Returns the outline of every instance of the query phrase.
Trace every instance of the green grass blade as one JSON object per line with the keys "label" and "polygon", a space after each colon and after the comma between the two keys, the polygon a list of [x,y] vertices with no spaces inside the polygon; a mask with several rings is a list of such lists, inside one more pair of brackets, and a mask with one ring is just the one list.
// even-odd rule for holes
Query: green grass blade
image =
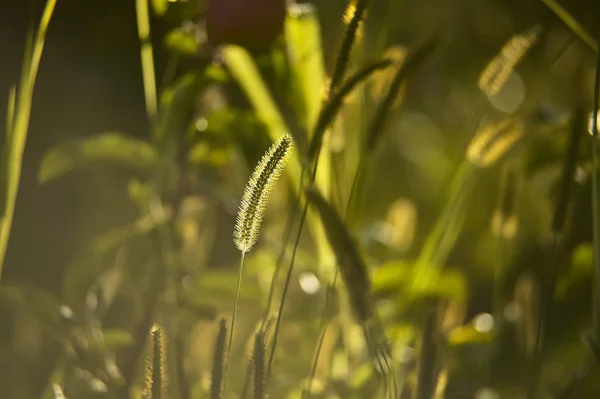
{"label": "green grass blade", "polygon": [[592,194],[593,240],[594,254],[595,278],[593,316],[593,335],[596,342],[600,342],[600,225],[598,205],[599,196],[598,177],[598,113],[600,105],[600,51],[597,58],[594,87],[593,106],[591,121],[591,132],[594,139],[592,145],[592,160],[593,164],[592,175]]}
{"label": "green grass blade", "polygon": [[285,35],[291,71],[303,97],[306,114],[305,129],[310,133],[313,129],[319,114],[323,97],[323,92],[325,81],[325,71],[323,59],[323,50],[321,40],[321,31],[315,6],[308,4],[289,4],[288,9],[288,16],[285,27]]}
{"label": "green grass blade", "polygon": [[541,0],[544,4],[560,18],[563,22],[569,28],[590,48],[597,53],[598,51],[598,43],[594,38],[572,15],[562,6],[555,0]]}
{"label": "green grass blade", "polygon": [[389,66],[393,63],[389,60],[380,60],[369,64],[359,70],[346,81],[331,97],[320,113],[309,146],[309,150],[307,156],[309,161],[313,161],[316,157],[318,151],[320,150],[323,138],[327,129],[336,117],[346,98],[359,84],[365,81],[376,72]]}
{"label": "green grass blade", "polygon": [[142,66],[142,70],[146,107],[146,111],[152,128],[156,120],[157,108],[157,97],[155,73],[153,54],[153,49],[150,36],[150,28],[148,0],[136,0],[136,12],[138,35],[141,45],[140,53]]}
{"label": "green grass blade", "polygon": [[6,197],[5,211],[1,220],[0,231],[0,279],[1,277],[13,219],[22,167],[22,162],[29,126],[34,87],[44,47],[47,30],[56,4],[56,0],[48,0],[44,9],[33,43],[31,55],[28,62],[26,58],[21,79],[21,84],[18,89],[18,95],[13,119],[11,124],[12,128],[10,146],[7,165]]}

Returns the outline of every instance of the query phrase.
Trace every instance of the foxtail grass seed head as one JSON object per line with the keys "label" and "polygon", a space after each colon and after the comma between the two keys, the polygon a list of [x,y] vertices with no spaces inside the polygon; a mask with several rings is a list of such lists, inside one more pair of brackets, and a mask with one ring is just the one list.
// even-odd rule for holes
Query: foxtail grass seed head
{"label": "foxtail grass seed head", "polygon": [[258,238],[261,224],[271,192],[282,170],[292,148],[293,144],[293,140],[290,134],[285,134],[272,145],[263,156],[254,170],[245,188],[240,204],[234,231],[234,242],[238,249],[245,253],[251,250]]}
{"label": "foxtail grass seed head", "polygon": [[[345,26],[349,26],[354,18],[357,12],[357,0],[351,0],[345,10],[343,17],[343,21]],[[364,15],[359,21],[356,33],[356,40],[361,40],[363,35],[364,23]]]}
{"label": "foxtail grass seed head", "polygon": [[516,142],[523,136],[525,129],[524,124],[520,121],[512,119],[508,119],[501,122],[480,129],[470,143],[467,149],[467,158],[474,164],[482,168],[488,167],[492,166],[495,162],[511,149]]}
{"label": "foxtail grass seed head", "polygon": [[146,358],[145,383],[144,393],[145,397],[156,399],[161,398],[166,398],[167,392],[166,341],[165,333],[163,329],[159,324],[154,324],[151,328],[149,333],[150,337],[149,348],[149,352]]}
{"label": "foxtail grass seed head", "polygon": [[536,25],[527,32],[513,36],[504,46],[501,50],[487,65],[480,75],[478,84],[481,91],[489,97],[494,96],[499,93],[513,71],[515,67],[525,55],[530,48],[537,42],[541,30],[540,26]]}

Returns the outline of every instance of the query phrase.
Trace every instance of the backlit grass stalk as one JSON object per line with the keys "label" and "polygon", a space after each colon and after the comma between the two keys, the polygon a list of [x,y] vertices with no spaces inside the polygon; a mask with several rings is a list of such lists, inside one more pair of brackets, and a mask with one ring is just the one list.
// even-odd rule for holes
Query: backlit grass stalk
{"label": "backlit grass stalk", "polygon": [[572,15],[562,6],[555,0],[540,0],[561,19],[566,26],[572,30],[579,39],[583,42],[591,49],[598,54],[598,43],[594,38]]}
{"label": "backlit grass stalk", "polygon": [[21,173],[23,158],[29,127],[33,93],[44,47],[47,30],[55,8],[56,0],[47,0],[32,46],[31,51],[26,52],[24,59],[22,75],[18,89],[12,91],[9,100],[9,108],[7,118],[7,126],[10,130],[6,131],[6,161],[3,166],[7,169],[0,171],[4,176],[3,189],[3,210],[0,214],[0,279],[1,277],[13,220]]}
{"label": "backlit grass stalk", "polygon": [[[427,238],[415,265],[417,273],[425,275],[433,272],[432,268],[442,268],[459,234],[463,204],[482,171],[497,163],[522,137],[524,133],[524,127],[521,121],[509,119],[502,122],[481,128],[475,135],[468,146],[465,159],[461,164],[454,177],[449,189],[448,202]],[[438,304],[434,301],[426,312],[421,333],[421,348],[419,356],[419,368],[417,386],[416,399],[430,399],[435,389],[436,362],[435,360],[437,351],[433,337],[437,328],[434,309]]]}
{"label": "backlit grass stalk", "polygon": [[[405,81],[409,73],[422,63],[433,49],[435,44],[433,41],[427,41],[424,46],[419,46],[416,50],[412,51],[402,63],[393,78],[389,89],[386,95],[380,103],[368,129],[367,134],[366,150],[361,155],[352,182],[342,222],[346,223],[352,208],[355,193],[365,171],[364,159],[368,160],[380,139],[382,135],[384,127],[389,111],[399,95],[400,89]],[[321,350],[324,340],[328,324],[325,317],[337,280],[339,269],[339,264],[335,271],[332,283],[328,287],[322,317],[323,323],[308,383],[307,388],[303,393],[303,398],[306,393],[310,394]]]}
{"label": "backlit grass stalk", "polygon": [[254,342],[253,361],[253,373],[254,399],[264,399],[266,396],[265,374],[266,370],[266,341],[264,332],[260,331],[255,336]]}
{"label": "backlit grass stalk", "polygon": [[148,4],[148,0],[136,0],[136,12],[138,35],[141,46],[140,52],[141,60],[146,109],[151,128],[156,121],[157,109],[157,100],[156,81],[153,54],[153,50],[150,35],[150,26]]}
{"label": "backlit grass stalk", "polygon": [[599,195],[598,178],[598,112],[600,105],[600,51],[597,58],[594,86],[593,107],[591,121],[591,132],[593,137],[592,150],[592,161],[593,165],[592,172],[592,200],[593,252],[595,276],[594,299],[593,313],[592,317],[593,323],[593,336],[596,342],[600,342],[600,226],[598,206]]}
{"label": "backlit grass stalk", "polygon": [[211,376],[210,395],[210,399],[222,399],[222,395],[224,378],[224,370],[225,350],[226,350],[225,346],[227,335],[226,318],[221,318],[215,344]]}
{"label": "backlit grass stalk", "polygon": [[[372,67],[368,66],[351,77],[338,91],[334,91],[337,84],[331,84],[327,92],[328,101],[322,108],[315,126],[308,152],[307,161],[303,163],[300,182],[304,183],[305,172],[306,168],[312,168],[308,184],[314,182],[317,174],[323,135],[331,122],[337,114],[342,104],[343,98],[351,92],[354,87],[373,73],[377,69],[374,63]],[[272,364],[277,347],[279,331],[288,290],[295,262],[295,257],[308,211],[308,199],[303,207],[297,232],[293,246],[290,263],[287,273],[279,308],[278,317],[275,328],[272,346],[268,361],[266,378],[269,382]],[[348,64],[348,60],[367,1],[359,0],[360,2],[355,11],[346,32],[336,65],[334,75],[338,76],[337,80],[342,79]],[[383,64],[379,68],[388,66]]]}
{"label": "backlit grass stalk", "polygon": [[284,166],[293,146],[293,139],[289,134],[285,134],[279,140],[272,144],[263,156],[254,170],[247,184],[242,197],[234,230],[234,243],[241,252],[239,272],[234,306],[230,330],[230,334],[227,352],[227,358],[224,375],[224,389],[225,389],[229,359],[232,345],[243,270],[245,254],[250,251],[257,241],[264,214],[273,188]]}
{"label": "backlit grass stalk", "polygon": [[559,272],[559,252],[561,248],[561,240],[564,234],[566,222],[579,151],[579,144],[585,127],[584,112],[579,106],[572,117],[570,136],[563,161],[561,180],[558,187],[558,196],[555,205],[551,227],[553,235],[551,267],[549,281],[542,290],[540,305],[541,309],[538,314],[535,343],[532,362],[532,374],[528,384],[527,399],[538,399],[539,391],[540,375],[545,353],[543,341],[546,332],[547,322],[553,308],[554,300],[554,294]]}

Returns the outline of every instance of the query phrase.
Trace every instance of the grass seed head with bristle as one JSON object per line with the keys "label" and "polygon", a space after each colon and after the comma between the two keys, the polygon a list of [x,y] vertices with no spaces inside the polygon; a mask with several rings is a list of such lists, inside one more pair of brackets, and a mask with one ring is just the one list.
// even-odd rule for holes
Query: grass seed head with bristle
{"label": "grass seed head with bristle", "polygon": [[263,156],[254,170],[246,186],[241,202],[234,231],[234,242],[238,249],[244,253],[250,251],[257,241],[261,224],[272,189],[282,170],[292,148],[293,144],[293,139],[289,134],[285,134],[272,145]]}
{"label": "grass seed head with bristle", "polygon": [[346,27],[346,31],[339,50],[336,61],[334,70],[331,78],[330,91],[335,91],[343,79],[348,66],[352,49],[357,38],[368,3],[368,0],[351,0],[345,14],[344,18]]}
{"label": "grass seed head with bristle", "polygon": [[485,94],[490,97],[494,96],[498,94],[510,76],[516,66],[525,55],[530,48],[537,42],[541,28],[537,24],[527,32],[513,36],[504,46],[501,50],[487,65],[480,75],[478,84],[481,91]]}
{"label": "grass seed head with bristle", "polygon": [[511,149],[516,142],[524,135],[525,127],[521,121],[513,119],[508,119],[501,122],[487,126],[479,130],[471,141],[467,149],[467,158],[474,164],[482,168],[490,167]]}
{"label": "grass seed head with bristle", "polygon": [[211,376],[210,399],[221,399],[223,375],[225,352],[227,333],[226,318],[221,318],[217,337],[214,350],[213,364]]}
{"label": "grass seed head with bristle", "polygon": [[149,348],[145,364],[145,380],[144,397],[155,399],[167,398],[167,390],[166,343],[166,339],[164,331],[160,325],[154,324],[151,328],[149,333],[150,337]]}

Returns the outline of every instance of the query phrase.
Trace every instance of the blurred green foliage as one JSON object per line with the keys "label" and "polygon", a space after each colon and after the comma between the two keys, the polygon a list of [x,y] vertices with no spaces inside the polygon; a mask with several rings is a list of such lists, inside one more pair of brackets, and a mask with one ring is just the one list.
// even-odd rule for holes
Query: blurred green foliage
{"label": "blurred green foliage", "polygon": [[[563,165],[570,133],[592,109],[600,4],[594,1],[563,1],[561,13],[541,1],[369,1],[364,21],[357,25],[355,45],[348,50],[348,70],[330,91],[330,79],[340,61],[339,49],[354,9],[340,0],[288,5],[285,29],[268,50],[250,50],[233,45],[213,47],[205,30],[205,7],[212,1],[149,1],[149,41],[136,37],[135,2],[90,2],[89,6],[58,0],[37,82],[14,222],[0,286],[0,398],[58,397],[59,389],[68,398],[145,397],[144,358],[157,359],[145,343],[155,322],[165,330],[168,398],[209,398],[219,318],[231,318],[237,280],[238,254],[231,239],[236,212],[247,177],[269,144],[285,132],[293,134],[297,148],[268,207],[257,248],[247,254],[226,394],[227,398],[253,392],[248,372],[262,344],[268,350],[279,340],[266,390],[272,398],[301,398],[310,383],[312,398],[382,397],[380,376],[372,363],[373,352],[387,351],[404,398],[520,398],[533,389],[556,398],[593,398],[599,395],[596,336],[591,335],[595,251],[592,245],[592,137],[585,133],[570,165]],[[505,83],[497,93],[488,94],[479,79],[489,61],[504,54],[503,45],[535,27],[536,37],[508,70]],[[273,334],[294,240],[305,199],[304,193],[315,158],[320,160],[313,179],[323,201],[309,212],[299,244],[279,333]],[[556,229],[556,204],[567,199],[565,228]],[[535,348],[539,314],[544,315],[542,357]],[[352,316],[364,304],[377,322]],[[148,119],[144,107],[156,100],[156,117]],[[345,273],[349,263],[364,266],[366,278],[355,270]],[[329,288],[338,265],[344,280]],[[16,49],[0,46],[19,60],[24,44]],[[18,81],[18,67],[11,68],[11,81]],[[148,72],[149,49],[156,76]],[[436,47],[419,47],[434,36]],[[10,139],[1,148],[10,151]]]}

